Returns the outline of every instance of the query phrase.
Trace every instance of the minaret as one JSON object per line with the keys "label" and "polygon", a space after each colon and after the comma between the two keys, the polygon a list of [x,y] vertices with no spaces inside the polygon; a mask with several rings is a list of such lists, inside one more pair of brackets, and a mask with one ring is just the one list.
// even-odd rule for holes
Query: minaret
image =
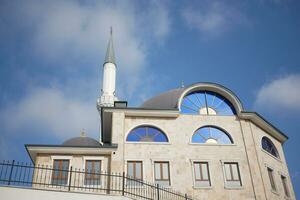
{"label": "minaret", "polygon": [[105,60],[103,66],[103,81],[101,93],[101,96],[97,103],[99,107],[113,107],[114,105],[114,101],[117,101],[117,97],[115,95],[116,75],[116,67],[114,50],[113,46],[112,29],[111,27],[110,33],[110,37],[107,49]]}

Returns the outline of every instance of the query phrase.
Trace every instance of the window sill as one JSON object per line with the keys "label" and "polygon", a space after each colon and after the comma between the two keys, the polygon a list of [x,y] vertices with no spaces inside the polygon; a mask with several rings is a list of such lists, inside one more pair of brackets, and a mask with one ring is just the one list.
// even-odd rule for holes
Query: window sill
{"label": "window sill", "polygon": [[278,158],[273,155],[265,150],[261,148],[262,152],[263,152],[268,155],[270,156],[279,162],[282,163],[282,161]]}
{"label": "window sill", "polygon": [[242,186],[226,186],[223,188],[230,190],[241,190],[245,188]]}
{"label": "window sill", "polygon": [[140,144],[155,145],[171,145],[171,143],[169,142],[130,142],[126,141],[125,144]]}
{"label": "window sill", "polygon": [[214,188],[211,186],[202,186],[204,187],[197,186],[193,186],[193,189],[199,190],[202,189],[211,190]]}
{"label": "window sill", "polygon": [[190,141],[189,145],[193,145],[206,146],[238,146],[235,144],[214,144],[200,143],[191,143]]}
{"label": "window sill", "polygon": [[272,189],[271,188],[271,192],[276,195],[279,196],[279,193],[276,191]]}

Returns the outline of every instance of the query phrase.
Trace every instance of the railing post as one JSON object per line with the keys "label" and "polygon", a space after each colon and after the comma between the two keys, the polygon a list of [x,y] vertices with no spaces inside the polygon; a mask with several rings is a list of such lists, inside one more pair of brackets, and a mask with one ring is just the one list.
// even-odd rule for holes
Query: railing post
{"label": "railing post", "polygon": [[71,189],[71,185],[72,175],[72,165],[70,168],[70,174],[68,187],[68,191],[72,190]]}
{"label": "railing post", "polygon": [[188,200],[188,197],[186,193],[185,194],[185,200]]}
{"label": "railing post", "polygon": [[155,185],[157,186],[157,200],[160,200],[159,189],[159,184]]}
{"label": "railing post", "polygon": [[125,172],[123,172],[122,177],[122,196],[126,195],[125,194]]}
{"label": "railing post", "polygon": [[10,173],[9,176],[8,185],[10,185],[12,175],[15,161],[14,159],[12,162]]}

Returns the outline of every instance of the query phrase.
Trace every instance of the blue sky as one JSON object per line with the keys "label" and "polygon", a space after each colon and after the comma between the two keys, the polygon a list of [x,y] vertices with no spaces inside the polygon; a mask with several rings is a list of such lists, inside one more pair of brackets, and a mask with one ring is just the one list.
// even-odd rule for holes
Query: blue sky
{"label": "blue sky", "polygon": [[290,137],[284,146],[292,180],[297,194],[300,195],[300,162],[299,158],[300,124],[300,5],[299,1],[293,0],[210,1],[75,1],[17,1],[5,0],[0,3],[0,123],[2,130],[0,134],[0,159],[28,160],[23,143],[58,144],[70,137],[77,136],[84,127],[90,137],[98,138],[98,116],[96,108],[96,99],[101,88],[102,66],[109,34],[109,27],[113,25],[117,67],[117,94],[120,99],[128,100],[130,106],[138,106],[146,99],[156,94],[172,88],[180,87],[182,81],[187,85],[192,83],[205,81],[219,83],[231,89],[240,97],[246,110],[258,112]]}

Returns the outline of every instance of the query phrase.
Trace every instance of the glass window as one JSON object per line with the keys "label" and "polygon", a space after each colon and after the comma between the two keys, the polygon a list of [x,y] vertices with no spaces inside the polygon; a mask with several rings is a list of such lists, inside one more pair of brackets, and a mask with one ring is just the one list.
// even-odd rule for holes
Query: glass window
{"label": "glass window", "polygon": [[191,114],[212,115],[235,115],[236,113],[234,108],[232,104],[226,99],[222,96],[214,92],[206,91],[197,91],[189,94],[183,98],[181,106],[181,112],[187,114]]}
{"label": "glass window", "polygon": [[192,143],[196,143],[215,144],[231,144],[233,143],[231,139],[228,134],[221,130],[215,127],[210,126],[206,126],[199,129],[193,134],[192,139]]}
{"label": "glass window", "polygon": [[84,181],[85,185],[100,185],[101,183],[100,175],[101,171],[101,161],[99,160],[86,160],[85,163],[85,179]]}
{"label": "glass window", "polygon": [[281,179],[283,186],[284,192],[286,197],[290,197],[290,195],[288,187],[287,178],[285,176],[281,175]]}
{"label": "glass window", "polygon": [[160,130],[154,127],[148,126],[141,126],[134,129],[128,134],[127,139],[126,141],[137,142],[168,142],[167,136]]}
{"label": "glass window", "polygon": [[242,185],[240,176],[239,167],[238,163],[234,162],[225,162],[224,164],[225,178],[226,182],[226,186],[234,186],[232,187],[240,186]]}
{"label": "glass window", "polygon": [[[128,161],[127,164],[127,174],[129,177],[129,178],[137,180],[141,180],[143,179],[142,162],[143,161]],[[139,182],[132,180],[128,179],[127,182],[127,184],[132,185],[140,184]]]}
{"label": "glass window", "polygon": [[69,165],[69,160],[54,160],[53,163],[52,181],[52,184],[55,185],[66,185],[68,183]]}
{"label": "glass window", "polygon": [[278,158],[279,158],[279,155],[277,150],[275,146],[269,138],[265,137],[263,137],[262,140],[262,148],[269,153]]}
{"label": "glass window", "polygon": [[194,162],[194,166],[195,182],[195,186],[198,187],[206,187],[211,186],[210,179],[209,171],[208,162]]}
{"label": "glass window", "polygon": [[154,163],[155,179],[155,183],[164,186],[170,186],[170,179],[169,166],[169,162],[156,162]]}
{"label": "glass window", "polygon": [[268,168],[267,169],[269,178],[270,182],[270,183],[272,190],[276,191],[276,187],[274,179],[273,170],[274,169]]}

